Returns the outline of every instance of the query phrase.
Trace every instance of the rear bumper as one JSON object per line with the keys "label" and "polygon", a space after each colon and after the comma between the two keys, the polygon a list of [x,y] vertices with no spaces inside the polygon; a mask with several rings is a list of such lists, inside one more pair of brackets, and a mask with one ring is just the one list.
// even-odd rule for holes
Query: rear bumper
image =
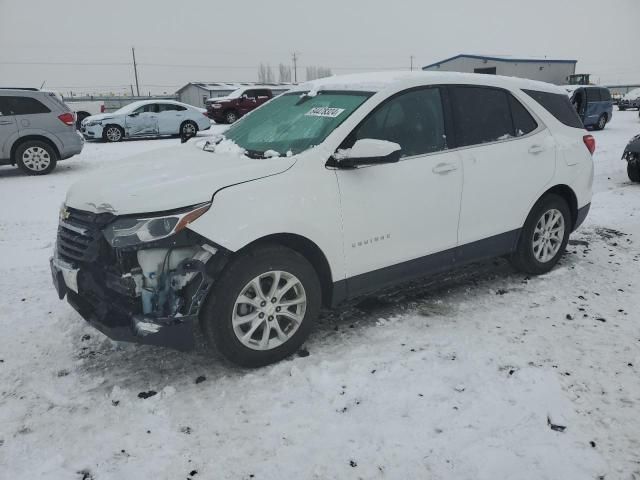
{"label": "rear bumper", "polygon": [[60,159],[63,160],[71,157],[75,155],[80,154],[84,146],[85,142],[83,136],[78,133],[75,129],[73,131],[66,134],[61,135],[59,134],[57,135],[61,142],[62,146],[60,150]]}
{"label": "rear bumper", "polygon": [[60,299],[67,298],[68,303],[92,326],[113,340],[168,347],[183,351],[192,350],[195,345],[195,328],[199,328],[196,315],[169,317],[162,318],[145,316],[137,311],[119,296],[100,284],[91,273],[60,260],[56,257],[51,257],[50,264],[53,282]]}

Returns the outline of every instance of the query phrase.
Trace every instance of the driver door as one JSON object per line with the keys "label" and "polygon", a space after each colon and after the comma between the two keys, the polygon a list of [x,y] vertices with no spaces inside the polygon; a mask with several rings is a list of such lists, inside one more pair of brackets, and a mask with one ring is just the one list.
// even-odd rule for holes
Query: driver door
{"label": "driver door", "polygon": [[239,106],[238,110],[239,110],[241,116],[256,108],[257,104],[257,90],[246,90],[242,97],[240,98],[239,102]]}
{"label": "driver door", "polygon": [[453,261],[453,250],[457,245],[458,224],[461,200],[462,176],[461,161],[457,152],[448,152],[441,92],[438,87],[427,87],[403,92],[389,99],[372,112],[349,136],[342,147],[350,147],[356,140],[366,138],[385,140],[397,143],[402,147],[402,157],[398,163],[382,164],[350,169],[336,169],[340,189],[345,259],[349,294],[353,295],[450,266]]}
{"label": "driver door", "polygon": [[158,128],[158,114],[159,108],[158,104],[147,104],[138,108],[126,116],[125,125],[128,136],[140,136],[157,135],[159,131]]}

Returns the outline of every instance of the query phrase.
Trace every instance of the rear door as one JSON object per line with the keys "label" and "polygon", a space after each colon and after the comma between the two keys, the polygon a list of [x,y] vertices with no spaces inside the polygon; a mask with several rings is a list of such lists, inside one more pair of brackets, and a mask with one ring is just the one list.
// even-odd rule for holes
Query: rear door
{"label": "rear door", "polygon": [[258,90],[250,89],[245,91],[243,95],[239,100],[238,105],[238,109],[241,116],[256,108],[258,100]]}
{"label": "rear door", "polygon": [[15,117],[9,107],[7,100],[8,97],[0,96],[0,160],[8,160],[10,156],[11,147],[15,139],[18,135],[18,130]]}
{"label": "rear door", "polygon": [[490,250],[486,252],[487,256],[505,253],[511,248],[510,244],[517,229],[521,228],[531,206],[554,175],[556,155],[555,143],[548,129],[538,122],[523,104],[507,90],[477,86],[456,86],[450,88],[457,146],[462,157],[464,182],[460,218],[459,243],[463,245],[494,237],[483,245]]}
{"label": "rear door", "polygon": [[158,104],[154,103],[141,106],[136,109],[125,117],[125,127],[128,136],[141,136],[154,135],[158,134],[158,112],[159,108]]}
{"label": "rear door", "polygon": [[586,107],[582,118],[585,125],[595,125],[597,122],[601,114],[607,110],[603,106],[604,104],[601,97],[601,89],[596,87],[591,88],[586,88]]}
{"label": "rear door", "polygon": [[179,133],[179,126],[184,119],[184,115],[186,108],[175,104],[167,103],[159,103],[159,110],[157,119],[158,123],[158,129],[160,134],[175,134]]}

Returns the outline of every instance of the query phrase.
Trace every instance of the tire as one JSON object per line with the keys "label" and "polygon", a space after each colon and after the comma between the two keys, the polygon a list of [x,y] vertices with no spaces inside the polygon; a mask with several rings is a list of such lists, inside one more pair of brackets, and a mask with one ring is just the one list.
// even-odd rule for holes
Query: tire
{"label": "tire", "polygon": [[184,121],[180,126],[180,130],[179,133],[181,136],[186,134],[187,132],[191,132],[193,133],[192,137],[196,135],[199,129],[196,123],[190,120],[186,120],[188,121]]}
{"label": "tire", "polygon": [[112,143],[119,142],[123,140],[125,133],[121,126],[111,124],[104,127],[102,137],[104,141]]}
{"label": "tire", "polygon": [[84,112],[79,112],[81,113],[77,113],[76,125],[76,129],[79,130],[81,129],[81,125],[83,120],[90,116],[88,113]]}
{"label": "tire", "polygon": [[624,111],[627,109],[624,107],[620,107],[620,106],[618,107],[619,111]]}
{"label": "tire", "polygon": [[594,126],[595,129],[598,130],[602,130],[605,128],[607,121],[607,116],[606,114],[602,114],[599,118],[597,122]]}
{"label": "tire", "polygon": [[627,172],[628,176],[631,181],[636,183],[640,183],[640,162],[637,160],[633,161],[629,161],[627,165]]}
{"label": "tire", "polygon": [[[572,218],[568,204],[563,198],[555,194],[547,194],[534,205],[522,229],[516,250],[512,255],[510,260],[514,267],[523,272],[537,275],[549,272],[556,264],[564,252],[571,232]],[[544,220],[551,221],[548,232],[543,224]],[[545,249],[545,245],[549,245],[549,249]],[[561,233],[562,238],[558,238]],[[538,246],[536,251],[536,242]]]}
{"label": "tire", "polygon": [[238,116],[236,112],[232,110],[228,110],[230,111],[225,112],[225,122],[229,124],[233,124],[234,123],[238,120]]}
{"label": "tire", "polygon": [[[297,351],[308,336],[317,318],[321,302],[321,288],[316,271],[304,257],[295,251],[285,247],[275,245],[256,248],[242,254],[225,268],[209,295],[200,315],[200,322],[207,344],[229,361],[243,367],[261,367],[281,360]],[[268,295],[278,272],[280,289],[274,296]],[[256,279],[262,294],[256,296]],[[283,302],[299,302],[294,305],[282,305]],[[291,320],[292,316],[299,318],[299,322]],[[243,322],[243,316],[252,319]]]}
{"label": "tire", "polygon": [[58,156],[54,148],[49,144],[43,141],[31,140],[25,142],[18,146],[15,153],[15,162],[21,170],[30,175],[44,175],[53,171],[57,164]]}

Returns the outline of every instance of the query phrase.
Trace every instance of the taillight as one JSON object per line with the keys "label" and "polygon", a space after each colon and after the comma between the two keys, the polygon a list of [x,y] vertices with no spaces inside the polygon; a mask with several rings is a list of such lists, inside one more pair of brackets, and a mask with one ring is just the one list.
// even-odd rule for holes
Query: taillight
{"label": "taillight", "polygon": [[74,126],[76,122],[76,118],[74,113],[70,112],[66,112],[58,116],[59,119],[65,124],[69,126]]}
{"label": "taillight", "polygon": [[593,155],[595,151],[596,147],[596,143],[595,138],[591,135],[587,135],[583,136],[583,141],[585,145],[589,151],[591,155]]}
{"label": "taillight", "polygon": [[101,113],[105,113],[106,108],[104,104],[103,103],[100,107],[100,111]]}

